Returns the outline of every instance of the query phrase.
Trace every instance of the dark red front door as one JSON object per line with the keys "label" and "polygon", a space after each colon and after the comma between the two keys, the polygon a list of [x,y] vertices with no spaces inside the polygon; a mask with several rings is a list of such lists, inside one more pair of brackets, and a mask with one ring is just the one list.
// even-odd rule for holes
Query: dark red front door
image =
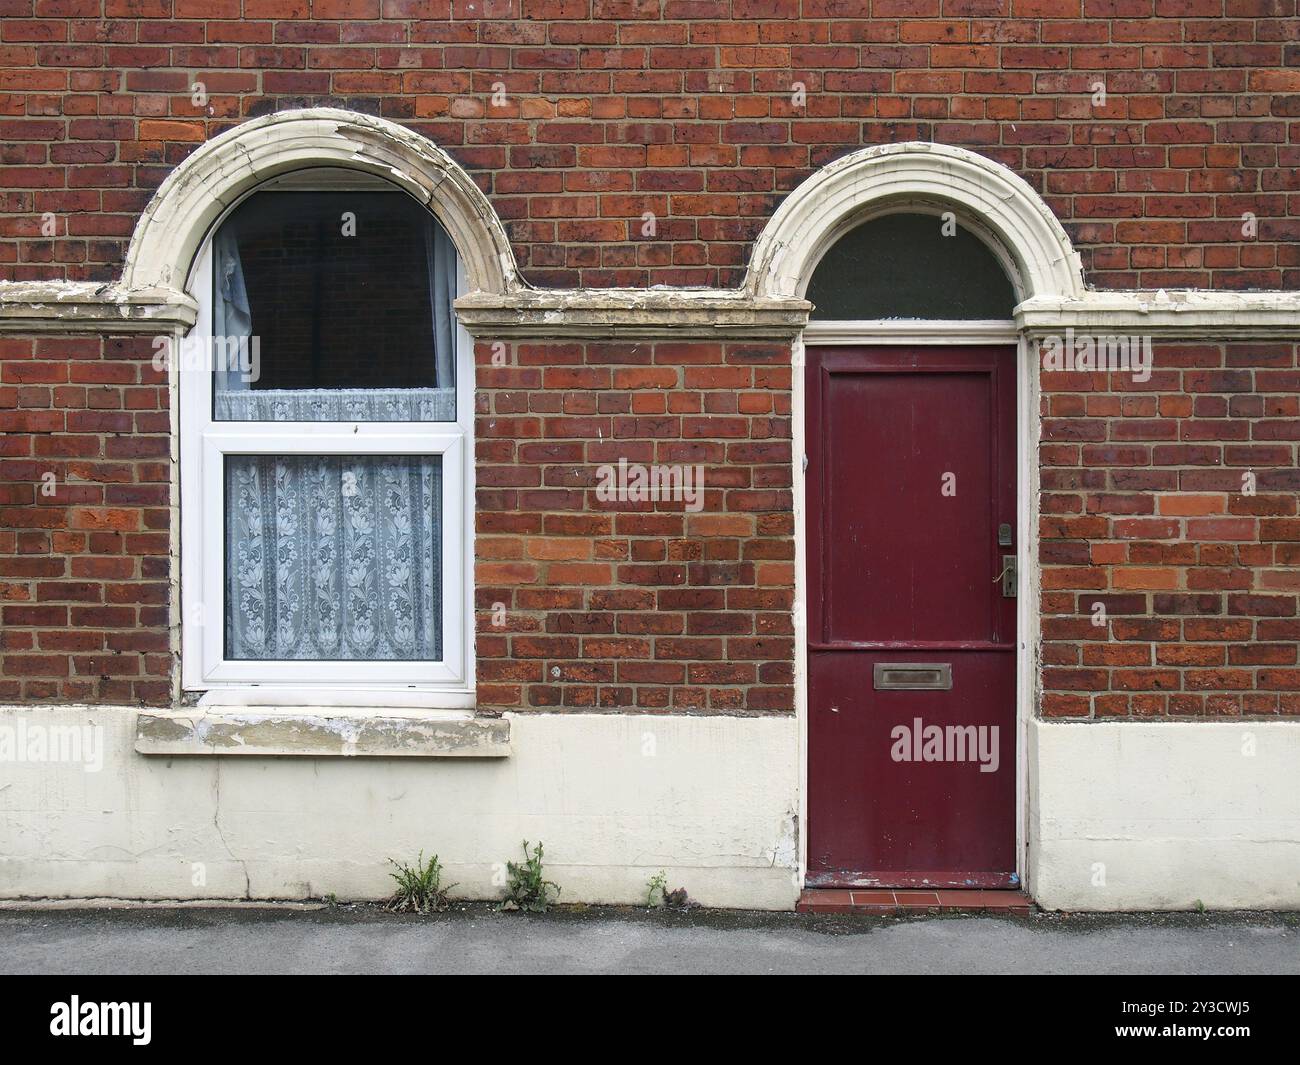
{"label": "dark red front door", "polygon": [[1005,557],[1016,553],[1015,348],[918,346],[809,349],[807,367],[809,646],[809,885],[1015,887],[1016,586],[1000,580]]}

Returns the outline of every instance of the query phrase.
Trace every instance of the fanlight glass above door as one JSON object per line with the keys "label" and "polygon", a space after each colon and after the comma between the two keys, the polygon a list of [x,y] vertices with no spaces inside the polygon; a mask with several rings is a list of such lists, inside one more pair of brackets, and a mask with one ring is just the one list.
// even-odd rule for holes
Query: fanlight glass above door
{"label": "fanlight glass above door", "polygon": [[1000,261],[985,242],[948,216],[917,213],[896,213],[875,218],[847,232],[828,251],[815,269],[805,296],[815,305],[810,318],[825,321],[905,319],[1005,321],[1011,319],[1018,297]]}

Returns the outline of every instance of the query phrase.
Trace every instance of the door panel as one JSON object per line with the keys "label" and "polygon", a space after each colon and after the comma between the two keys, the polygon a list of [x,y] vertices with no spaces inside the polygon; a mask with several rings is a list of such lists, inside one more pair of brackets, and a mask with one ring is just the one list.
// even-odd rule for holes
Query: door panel
{"label": "door panel", "polygon": [[824,636],[829,640],[964,640],[988,638],[994,601],[982,576],[988,545],[973,529],[987,527],[993,510],[988,443],[991,417],[990,375],[974,373],[879,373],[834,373],[826,390],[824,485],[824,535]]}
{"label": "door panel", "polygon": [[[841,348],[809,348],[807,365],[809,644],[809,884],[832,886],[1012,886],[1015,882],[1015,604],[997,579],[1014,544],[998,544],[1000,524],[1015,529],[1015,350],[991,347]],[[920,673],[875,668],[889,664],[938,667]]]}

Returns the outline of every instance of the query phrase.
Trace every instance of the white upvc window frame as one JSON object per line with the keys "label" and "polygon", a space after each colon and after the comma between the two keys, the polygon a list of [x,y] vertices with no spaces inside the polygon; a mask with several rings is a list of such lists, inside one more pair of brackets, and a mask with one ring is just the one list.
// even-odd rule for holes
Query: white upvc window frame
{"label": "white upvc window frame", "polygon": [[[217,421],[213,419],[213,374],[207,370],[176,369],[180,436],[182,689],[202,693],[200,704],[474,707],[474,621],[471,584],[473,571],[473,342],[458,320],[456,327],[456,422],[263,422]],[[248,455],[441,455],[442,507],[441,552],[442,659],[438,661],[371,661],[232,660],[225,658],[225,456]],[[212,333],[212,234],[197,255],[187,287],[200,304],[193,337],[206,338]],[[458,256],[457,293],[465,292],[465,276]]]}

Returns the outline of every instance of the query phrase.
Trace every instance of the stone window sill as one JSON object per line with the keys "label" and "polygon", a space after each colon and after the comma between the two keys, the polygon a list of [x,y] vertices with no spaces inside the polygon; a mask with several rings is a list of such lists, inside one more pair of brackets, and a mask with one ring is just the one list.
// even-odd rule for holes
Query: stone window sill
{"label": "stone window sill", "polygon": [[190,756],[413,757],[499,758],[511,755],[511,729],[509,719],[476,716],[472,711],[343,708],[335,707],[214,707],[163,711],[140,711],[137,716],[135,750],[143,755]]}

